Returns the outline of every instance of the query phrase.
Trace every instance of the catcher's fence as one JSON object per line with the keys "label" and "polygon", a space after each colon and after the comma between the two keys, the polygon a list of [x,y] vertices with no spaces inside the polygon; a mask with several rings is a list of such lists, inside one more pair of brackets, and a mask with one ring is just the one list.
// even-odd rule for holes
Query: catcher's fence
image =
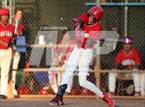
{"label": "catcher's fence", "polygon": [[[51,90],[55,87],[60,84],[62,72],[63,74],[62,64],[58,64],[58,66],[52,66],[55,58],[53,60],[52,55],[52,51],[55,47],[36,47],[30,46],[36,43],[36,37],[43,35],[44,37],[48,35],[47,31],[52,30],[57,30],[58,32],[56,36],[51,35],[50,41],[52,40],[59,41],[63,38],[64,34],[62,31],[67,30],[73,30],[71,25],[71,21],[73,17],[81,15],[83,12],[87,12],[89,8],[93,5],[95,5],[91,3],[97,1],[95,0],[36,0],[15,0],[15,7],[23,10],[24,14],[23,21],[25,28],[24,35],[26,36],[27,44],[31,44],[27,48],[26,53],[22,53],[20,62],[19,67],[20,68],[17,74],[17,82],[16,87],[20,95],[35,95],[54,94],[54,90]],[[134,41],[134,46],[140,50],[142,54],[142,62],[145,67],[145,58],[144,54],[145,50],[144,46],[145,34],[144,30],[145,26],[145,19],[144,21],[145,13],[145,3],[143,0],[137,1],[130,1],[126,3],[122,0],[120,1],[110,0],[109,4],[104,0],[102,1],[105,2],[100,4],[104,10],[104,16],[101,22],[104,30],[114,30],[119,33],[120,38],[124,36],[128,35],[132,37]],[[113,67],[114,57],[122,45],[118,42],[116,50],[106,55],[97,55],[94,59],[92,65],[90,65],[90,71],[92,71],[88,77],[89,80],[96,84],[104,91],[108,91],[108,74]],[[134,91],[134,85],[131,78],[127,74],[127,78],[121,78],[123,77],[118,78],[116,91],[117,95],[122,96],[129,96],[133,95]],[[94,94],[84,89],[79,86],[78,82],[77,69],[73,79],[73,85],[69,94],[74,95],[94,95]],[[30,64],[30,60],[31,60],[30,56],[32,56],[34,48],[39,52],[43,48],[43,54],[39,55],[33,55],[33,59],[40,62],[39,65],[35,64]],[[52,58],[48,63],[50,64],[45,65],[49,58]],[[49,48],[49,56],[47,52],[48,48]],[[58,50],[58,54],[62,53]],[[125,72],[124,70],[120,72]]]}

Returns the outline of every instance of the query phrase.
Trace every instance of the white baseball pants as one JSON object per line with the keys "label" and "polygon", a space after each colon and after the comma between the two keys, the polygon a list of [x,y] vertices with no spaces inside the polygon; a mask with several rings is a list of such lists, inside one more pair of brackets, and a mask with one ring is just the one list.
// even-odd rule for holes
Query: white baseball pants
{"label": "white baseball pants", "polygon": [[[143,72],[143,74],[137,73],[132,73],[133,80],[135,88],[136,93],[137,92],[141,91],[141,94],[144,94],[144,86],[145,88],[144,84],[145,86],[145,81],[144,77],[145,77]],[[109,73],[109,91],[111,92],[115,92],[116,86],[116,79],[118,75],[117,73]]]}
{"label": "white baseball pants", "polygon": [[71,79],[70,79],[72,76],[74,71],[77,67],[78,65],[79,67],[79,80],[80,86],[81,86],[93,92],[100,97],[103,98],[103,94],[100,90],[99,88],[98,88],[92,83],[87,80],[87,77],[89,69],[89,65],[91,61],[93,56],[93,52],[92,49],[84,49],[75,47],[69,57],[67,63],[66,61],[65,69],[65,73],[64,73],[62,78],[61,85],[66,84],[68,85]]}
{"label": "white baseball pants", "polygon": [[[49,82],[55,94],[57,93],[58,89],[58,85],[60,85],[60,81],[59,83],[60,80],[58,79],[61,79],[61,75],[59,71],[57,74],[52,74],[53,72],[52,70],[49,74]],[[70,93],[72,88],[73,82],[73,76],[71,76],[69,82],[69,83],[67,87],[66,92]],[[57,77],[56,78],[56,76],[57,76]]]}
{"label": "white baseball pants", "polygon": [[7,50],[0,49],[0,63],[1,73],[0,88],[0,94],[3,95],[7,96],[8,83],[8,79],[10,67],[12,56],[12,51],[10,47],[9,49],[5,49]]}

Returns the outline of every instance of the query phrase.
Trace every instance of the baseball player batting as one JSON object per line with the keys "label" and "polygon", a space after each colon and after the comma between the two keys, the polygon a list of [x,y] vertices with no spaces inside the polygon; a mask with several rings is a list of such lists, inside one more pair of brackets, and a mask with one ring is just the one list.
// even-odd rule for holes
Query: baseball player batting
{"label": "baseball player batting", "polygon": [[79,80],[80,86],[87,89],[91,91],[97,95],[110,107],[114,107],[115,105],[115,101],[108,97],[108,95],[104,93],[97,87],[92,83],[87,80],[87,77],[89,69],[89,65],[91,60],[93,56],[93,47],[96,42],[94,42],[98,39],[99,39],[102,28],[102,26],[99,21],[100,21],[103,15],[103,10],[101,7],[97,6],[93,6],[88,12],[89,13],[84,13],[79,17],[73,19],[73,23],[76,33],[76,46],[73,50],[68,59],[66,63],[65,72],[63,75],[61,83],[58,89],[57,95],[49,102],[49,105],[63,105],[63,97],[69,83],[70,79],[70,78],[73,74],[73,73],[77,66],[79,66]]}
{"label": "baseball player batting", "polygon": [[9,21],[9,10],[5,8],[1,8],[3,9],[0,9],[0,20],[1,18],[0,23],[1,21],[0,26],[0,65],[1,71],[0,90],[1,91],[0,94],[0,99],[6,99],[7,97],[8,82],[9,72],[12,56],[12,48],[11,50],[10,45],[12,42],[14,31],[14,26],[8,23]]}

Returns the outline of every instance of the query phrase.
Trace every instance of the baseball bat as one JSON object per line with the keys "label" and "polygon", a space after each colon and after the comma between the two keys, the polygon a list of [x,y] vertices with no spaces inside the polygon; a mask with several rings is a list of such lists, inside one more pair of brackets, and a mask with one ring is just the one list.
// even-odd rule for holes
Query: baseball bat
{"label": "baseball bat", "polygon": [[19,20],[20,19],[16,18],[15,27],[14,33],[16,34],[18,30]]}
{"label": "baseball bat", "polygon": [[[13,81],[12,82],[13,70],[14,56],[14,51],[15,51],[13,47],[11,47],[12,49],[12,57],[10,70],[9,75],[8,88],[8,93],[7,97],[10,98],[14,98],[14,96],[12,92],[13,91],[12,87]],[[16,20],[15,25],[14,34],[17,34],[19,22],[19,20],[17,17]]]}

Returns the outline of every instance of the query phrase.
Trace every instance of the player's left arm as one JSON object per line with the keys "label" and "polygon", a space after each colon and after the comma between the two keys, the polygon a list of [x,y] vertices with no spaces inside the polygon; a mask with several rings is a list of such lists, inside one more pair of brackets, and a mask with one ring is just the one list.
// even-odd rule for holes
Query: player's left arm
{"label": "player's left arm", "polygon": [[142,67],[141,54],[139,50],[137,49],[135,49],[135,54],[134,59],[135,57],[134,61],[135,59],[135,66],[134,67],[139,69],[143,68]]}

